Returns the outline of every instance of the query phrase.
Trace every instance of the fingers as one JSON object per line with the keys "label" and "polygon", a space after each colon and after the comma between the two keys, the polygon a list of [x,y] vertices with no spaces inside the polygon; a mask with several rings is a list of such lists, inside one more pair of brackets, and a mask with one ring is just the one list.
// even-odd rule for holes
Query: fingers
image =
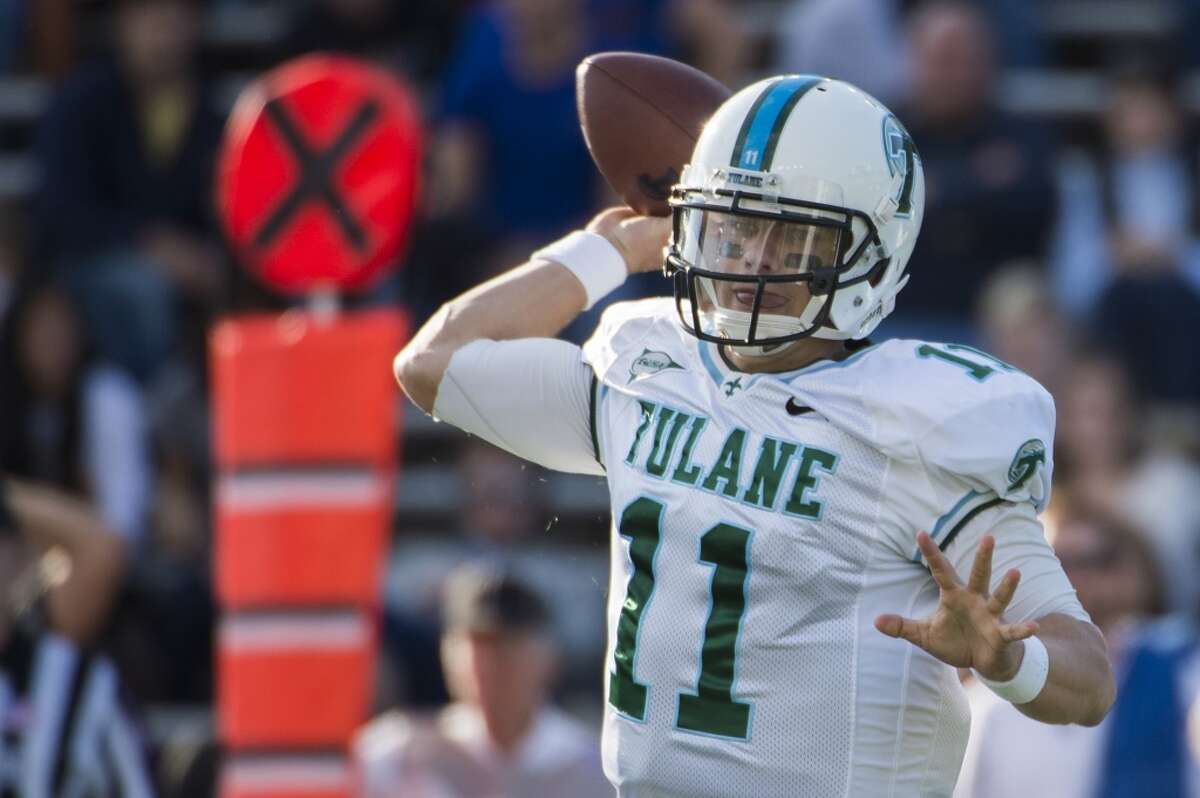
{"label": "fingers", "polygon": [[1007,643],[1011,643],[1026,639],[1036,634],[1039,628],[1036,622],[1030,621],[1010,624],[1002,624],[999,628],[1000,635],[1003,641]]}
{"label": "fingers", "polygon": [[588,231],[598,233],[602,235],[612,232],[623,220],[637,216],[636,212],[625,206],[607,208],[596,215],[586,227]]}
{"label": "fingers", "polygon": [[995,616],[1000,616],[1005,610],[1014,596],[1020,581],[1020,571],[1013,569],[1007,572],[988,600],[988,611]]}
{"label": "fingers", "polygon": [[618,233],[623,238],[632,257],[630,266],[633,271],[650,271],[661,269],[664,257],[663,252],[668,243],[671,233],[671,219],[666,217],[643,217],[631,218],[623,223]]}
{"label": "fingers", "polygon": [[991,535],[984,535],[979,542],[969,577],[967,586],[970,591],[986,596],[989,590],[992,565],[992,559],[995,542]]}
{"label": "fingers", "polygon": [[961,585],[959,578],[950,562],[942,553],[927,533],[919,532],[917,538],[917,544],[927,563],[935,581],[942,590],[953,590]]}
{"label": "fingers", "polygon": [[926,639],[927,623],[892,614],[879,615],[875,620],[876,629],[889,637],[903,639],[919,647],[924,648]]}

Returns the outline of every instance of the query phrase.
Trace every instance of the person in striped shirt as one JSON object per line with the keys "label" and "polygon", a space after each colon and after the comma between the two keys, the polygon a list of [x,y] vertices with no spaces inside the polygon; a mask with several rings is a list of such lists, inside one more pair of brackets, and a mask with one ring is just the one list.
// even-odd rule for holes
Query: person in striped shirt
{"label": "person in striped shirt", "polygon": [[6,591],[0,598],[0,798],[91,798],[95,797],[140,798],[153,794],[139,738],[121,702],[119,677],[113,663],[93,645],[106,623],[123,574],[123,543],[86,505],[55,489],[0,477],[0,586]]}

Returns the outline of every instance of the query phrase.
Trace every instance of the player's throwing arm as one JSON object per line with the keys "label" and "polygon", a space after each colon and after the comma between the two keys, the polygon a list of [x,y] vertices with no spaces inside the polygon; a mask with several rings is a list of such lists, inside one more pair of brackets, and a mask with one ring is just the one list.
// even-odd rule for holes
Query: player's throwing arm
{"label": "player's throwing arm", "polygon": [[438,387],[454,353],[475,340],[504,340],[553,337],[595,301],[620,285],[630,273],[661,269],[663,251],[670,233],[669,218],[637,216],[631,209],[611,209],[598,215],[585,230],[573,234],[528,262],[490,280],[443,305],[393,361],[397,381],[412,401],[428,413],[433,413]]}

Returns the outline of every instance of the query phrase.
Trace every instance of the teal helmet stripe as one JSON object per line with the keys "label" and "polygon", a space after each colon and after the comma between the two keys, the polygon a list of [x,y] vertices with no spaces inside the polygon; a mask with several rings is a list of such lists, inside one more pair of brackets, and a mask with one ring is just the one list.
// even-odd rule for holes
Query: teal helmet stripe
{"label": "teal helmet stripe", "polygon": [[734,167],[762,171],[769,171],[781,131],[793,108],[808,91],[825,79],[805,74],[780,78],[768,85],[751,106],[739,132],[730,163]]}

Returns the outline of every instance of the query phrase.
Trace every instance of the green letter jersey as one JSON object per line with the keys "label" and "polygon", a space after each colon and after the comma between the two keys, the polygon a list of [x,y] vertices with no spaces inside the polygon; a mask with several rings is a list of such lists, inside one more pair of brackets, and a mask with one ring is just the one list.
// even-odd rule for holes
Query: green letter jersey
{"label": "green letter jersey", "polygon": [[1017,566],[1025,577],[1007,616],[1011,621],[1060,611],[1086,619],[1035,518],[1049,496],[1054,410],[1050,396],[1031,378],[975,349],[914,341],[888,341],[836,362],[822,361],[791,373],[753,374],[731,370],[716,348],[682,331],[670,299],[615,304],[582,350],[583,376],[544,341],[476,342],[454,356],[434,412],[521,455],[568,470],[607,473],[613,520],[603,755],[606,773],[622,795],[643,798],[715,796],[950,796],[968,736],[968,713],[955,671],[905,642],[884,637],[872,624],[881,612],[923,617],[935,609],[939,593],[915,548],[916,532],[926,529],[964,574],[982,532],[996,534],[995,579]]}

